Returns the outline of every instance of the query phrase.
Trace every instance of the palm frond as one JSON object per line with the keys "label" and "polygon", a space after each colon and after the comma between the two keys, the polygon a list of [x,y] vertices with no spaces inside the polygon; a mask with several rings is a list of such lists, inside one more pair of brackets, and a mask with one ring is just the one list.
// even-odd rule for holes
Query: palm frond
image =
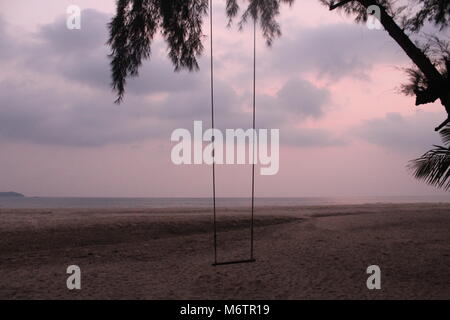
{"label": "palm frond", "polygon": [[422,180],[429,184],[445,190],[450,190],[450,148],[441,146],[434,146],[435,148],[429,151],[417,159],[410,161],[409,167],[413,172],[414,175],[417,179]]}
{"label": "palm frond", "polygon": [[445,128],[440,131],[440,134],[443,141],[445,145],[450,145],[450,125],[447,125]]}

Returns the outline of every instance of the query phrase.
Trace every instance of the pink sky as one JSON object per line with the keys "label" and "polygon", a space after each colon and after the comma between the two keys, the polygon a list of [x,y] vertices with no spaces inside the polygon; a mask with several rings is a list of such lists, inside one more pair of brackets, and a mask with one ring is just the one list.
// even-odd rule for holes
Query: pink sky
{"label": "pink sky", "polygon": [[[141,76],[127,94],[123,106],[113,105],[114,95],[106,85],[83,82],[84,68],[90,58],[101,59],[100,55],[75,49],[65,55],[67,37],[58,39],[58,19],[63,19],[67,6],[73,4],[85,9],[95,9],[92,15],[113,15],[115,1],[3,0],[0,7],[4,33],[10,36],[12,55],[0,56],[0,80],[4,89],[0,94],[0,125],[18,121],[19,126],[0,130],[0,191],[12,190],[35,196],[65,196],[206,197],[211,195],[210,166],[174,166],[170,159],[170,132],[179,124],[191,130],[194,120],[209,121],[208,80],[208,53],[200,60],[201,73],[168,75],[167,83],[177,87],[167,91],[163,85],[157,90],[146,91],[146,83],[163,83],[151,70],[166,70],[165,45],[157,40],[152,60],[145,63]],[[353,23],[352,18],[329,11],[315,0],[297,0],[292,8],[284,8],[279,18],[284,35],[269,50],[259,36],[258,53],[258,119],[269,124],[273,113],[279,115],[284,122],[272,123],[289,142],[282,143],[280,154],[280,172],[274,176],[256,176],[256,195],[261,197],[403,195],[440,194],[444,193],[415,180],[405,167],[408,161],[424,152],[434,143],[440,142],[433,129],[446,115],[439,104],[425,106],[420,112],[414,108],[414,98],[399,95],[398,86],[407,78],[401,68],[411,64],[384,31],[370,31]],[[222,1],[216,1],[216,78],[218,89],[217,99],[231,99],[218,104],[218,122],[228,126],[233,118],[229,113],[231,109],[241,112],[240,121],[248,117],[248,128],[251,124],[251,115],[247,113],[251,82],[251,30],[248,26],[243,32],[226,28]],[[250,166],[220,166],[218,170],[218,196],[250,196]],[[317,92],[327,92],[327,100],[317,104],[321,115],[313,116],[303,111],[305,101],[316,101],[308,95]],[[82,20],[81,40],[94,34],[93,25],[83,23],[91,16],[87,14]],[[296,91],[296,83],[307,84],[306,91]],[[26,122],[28,116],[34,121],[41,121],[39,126]],[[290,98],[281,103],[282,92]],[[314,137],[316,132],[320,139],[304,138],[310,134]],[[49,52],[49,42],[57,48]]]}

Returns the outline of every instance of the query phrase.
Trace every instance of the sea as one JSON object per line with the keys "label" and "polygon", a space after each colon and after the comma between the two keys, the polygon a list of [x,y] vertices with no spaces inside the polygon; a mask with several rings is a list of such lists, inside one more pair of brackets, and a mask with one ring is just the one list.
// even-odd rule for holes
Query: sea
{"label": "sea", "polygon": [[[213,203],[211,198],[109,198],[105,198],[49,197],[0,197],[0,208],[9,208],[13,209],[34,208],[38,209],[47,208],[123,208],[144,208],[197,207],[212,207]],[[263,198],[255,198],[255,207],[268,206],[311,206],[334,205],[346,205],[392,203],[396,204],[407,203],[450,203],[450,192],[449,195],[407,196],[384,196],[362,197],[319,197]],[[216,205],[219,207],[236,207],[251,206],[251,198],[216,198]]]}

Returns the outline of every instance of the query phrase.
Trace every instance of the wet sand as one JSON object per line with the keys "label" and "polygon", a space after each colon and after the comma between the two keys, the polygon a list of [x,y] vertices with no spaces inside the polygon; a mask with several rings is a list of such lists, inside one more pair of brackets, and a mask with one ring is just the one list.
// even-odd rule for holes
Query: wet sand
{"label": "wet sand", "polygon": [[[368,205],[297,207],[264,207],[256,209],[255,234],[255,263],[242,264],[213,267],[212,221],[210,209],[181,208],[161,209],[89,209],[84,210],[76,209],[0,209],[0,299],[450,299],[450,204],[372,204]],[[249,213],[247,208],[223,208],[218,212],[219,230],[219,261],[248,258],[250,248]],[[66,286],[66,268],[70,265],[78,265],[82,271],[81,290],[69,291]],[[366,268],[370,265],[378,265],[381,269],[381,290],[368,290]]]}

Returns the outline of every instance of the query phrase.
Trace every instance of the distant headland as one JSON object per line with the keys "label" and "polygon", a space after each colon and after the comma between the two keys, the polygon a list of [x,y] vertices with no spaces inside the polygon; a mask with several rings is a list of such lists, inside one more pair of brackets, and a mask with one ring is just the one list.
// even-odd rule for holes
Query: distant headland
{"label": "distant headland", "polygon": [[21,194],[22,193],[12,192],[0,192],[0,197],[25,197],[25,195]]}

